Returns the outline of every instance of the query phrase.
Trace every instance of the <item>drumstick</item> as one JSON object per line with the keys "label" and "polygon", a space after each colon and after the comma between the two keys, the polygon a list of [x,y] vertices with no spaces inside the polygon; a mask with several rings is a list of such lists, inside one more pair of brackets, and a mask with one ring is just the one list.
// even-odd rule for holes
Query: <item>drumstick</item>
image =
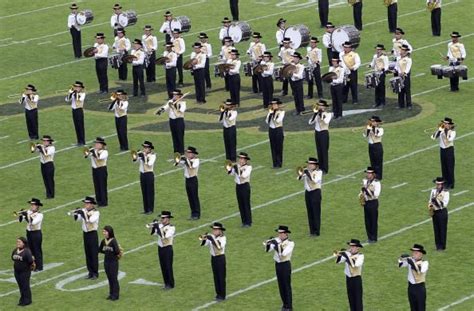
{"label": "drumstick", "polygon": [[446,56],[440,52],[439,53],[440,55],[443,60],[446,60]]}

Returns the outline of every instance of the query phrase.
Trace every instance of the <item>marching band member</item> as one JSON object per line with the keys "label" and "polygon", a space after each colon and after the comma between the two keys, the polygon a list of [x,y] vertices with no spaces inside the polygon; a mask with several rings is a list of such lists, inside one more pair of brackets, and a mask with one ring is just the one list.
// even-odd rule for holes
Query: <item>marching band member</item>
{"label": "marching band member", "polygon": [[98,265],[98,258],[99,248],[97,231],[99,222],[100,212],[95,209],[96,202],[94,198],[87,196],[81,201],[84,203],[84,207],[79,209],[74,210],[71,214],[73,216],[75,221],[80,221],[82,225],[83,239],[88,275],[86,279],[96,280],[99,276]]}
{"label": "marching band member", "polygon": [[185,186],[189,204],[190,205],[191,213],[189,220],[196,220],[200,219],[201,211],[198,189],[198,173],[200,162],[199,158],[197,157],[198,153],[195,147],[189,146],[186,150],[185,155],[180,157],[178,162],[174,164],[178,165],[184,168]]}
{"label": "marching band member", "polygon": [[[226,37],[224,37],[223,42],[223,46],[221,47],[221,51],[219,55],[219,58],[221,62],[226,63],[231,59],[231,52],[234,48],[233,46],[233,42],[230,36]],[[226,73],[224,73],[225,90],[229,92],[229,85],[228,81],[230,76]]]}
{"label": "marching band member", "polygon": [[384,134],[384,130],[381,126],[382,120],[377,116],[372,116],[368,121],[366,129],[363,133],[363,137],[367,138],[368,142],[368,150],[370,162],[375,172],[375,176],[379,181],[382,180],[383,174],[383,154],[382,137]]}
{"label": "marching band member", "polygon": [[397,72],[397,76],[401,77],[403,82],[403,86],[398,94],[398,108],[401,109],[407,107],[408,109],[412,109],[411,90],[411,80],[410,75],[412,64],[412,60],[409,54],[410,47],[406,45],[402,45],[400,52],[400,56],[397,59],[395,70]]}
{"label": "marching band member", "polygon": [[11,258],[14,263],[13,267],[15,279],[18,285],[20,293],[20,297],[19,301],[18,306],[26,306],[32,303],[30,284],[31,271],[32,265],[34,268],[34,259],[28,245],[27,239],[23,237],[19,237],[16,241],[16,248],[12,252]]}
{"label": "marching band member", "polygon": [[362,9],[363,5],[362,0],[349,0],[349,2],[353,9],[353,13],[354,25],[357,29],[361,31],[363,29],[362,18]]}
{"label": "marching band member", "polygon": [[39,210],[43,205],[40,200],[36,198],[32,198],[32,199],[26,203],[30,203],[30,209],[26,211],[20,211],[19,216],[19,222],[25,221],[27,223],[26,230],[26,235],[29,247],[35,261],[35,267],[34,272],[43,271],[43,263],[42,240],[42,232],[41,230],[43,218],[43,214]]}
{"label": "marching band member", "polygon": [[428,8],[431,12],[431,23],[432,35],[435,36],[441,36],[441,6],[442,0],[426,0],[426,4]]}
{"label": "marching band member", "polygon": [[[283,66],[290,64],[291,64],[292,58],[291,56],[295,53],[295,50],[291,48],[290,43],[291,45],[291,39],[289,38],[284,38],[280,43],[280,44],[284,45],[280,47],[280,50],[278,56],[280,59]],[[281,95],[285,97],[288,93],[288,85],[289,81],[288,78],[282,77],[282,88]]]}
{"label": "marching band member", "polygon": [[[451,33],[451,41],[448,45],[448,50],[446,60],[448,60],[450,66],[456,66],[461,65],[466,57],[466,52],[464,44],[460,43],[458,39],[462,36],[457,32],[455,31]],[[459,77],[456,73],[454,76],[450,78],[450,87],[451,91],[456,92],[454,91],[459,91]]]}
{"label": "marching band member", "polygon": [[145,141],[142,145],[143,148],[142,151],[137,153],[139,163],[140,181],[141,188],[143,201],[144,214],[148,215],[153,213],[154,209],[155,195],[155,185],[154,166],[156,159],[156,154],[153,152],[154,148],[153,143],[149,141]]}
{"label": "marching band member", "polygon": [[172,138],[173,146],[173,151],[176,153],[184,154],[184,136],[185,132],[184,113],[186,110],[186,102],[180,99],[184,96],[183,95],[180,89],[175,89],[172,93],[174,97],[158,110],[157,114],[159,115],[164,112],[168,110],[169,120],[169,124]]}
{"label": "marching band member", "polygon": [[415,244],[410,250],[412,251],[412,255],[402,254],[398,260],[399,267],[408,267],[408,297],[410,305],[410,309],[413,311],[422,311],[426,310],[426,293],[425,282],[426,276],[429,266],[429,262],[423,259],[423,256],[426,252],[423,246],[419,244]]}
{"label": "marching band member", "polygon": [[138,96],[138,84],[140,84],[140,89],[141,97],[145,96],[144,70],[145,52],[143,49],[143,42],[139,39],[134,39],[134,48],[131,52],[131,56],[132,55],[136,57],[132,62],[133,89],[133,95],[134,97]]}
{"label": "marching band member", "polygon": [[231,99],[228,99],[222,103],[225,105],[220,110],[219,122],[223,124],[223,135],[226,159],[235,162],[236,160],[237,138],[236,129],[236,121],[238,113],[235,109],[235,104],[232,103]]}
{"label": "marching band member", "polygon": [[240,152],[238,157],[239,157],[238,163],[231,166],[230,165],[226,167],[228,175],[233,175],[236,185],[236,195],[237,199],[242,223],[242,227],[246,228],[251,227],[252,223],[251,196],[250,177],[252,169],[252,166],[247,163],[251,160],[247,153]]}
{"label": "marching band member", "polygon": [[396,28],[394,35],[394,37],[392,40],[393,45],[392,50],[391,52],[394,57],[397,58],[400,56],[400,52],[403,45],[406,45],[408,48],[408,53],[412,53],[413,49],[406,39],[402,38],[405,34],[405,32],[400,28]]}
{"label": "marching band member", "polygon": [[199,36],[200,41],[202,46],[201,48],[201,52],[206,55],[206,59],[205,68],[204,72],[205,72],[206,89],[210,90],[212,86],[210,74],[210,58],[213,56],[212,51],[212,47],[210,43],[208,41],[208,37],[206,33],[200,33]]}
{"label": "marching band member", "polygon": [[281,309],[283,311],[292,311],[292,298],[291,275],[291,258],[295,243],[289,239],[289,235],[291,232],[287,226],[280,225],[275,231],[278,232],[278,237],[272,238],[264,242],[266,246],[266,252],[274,251],[275,269],[279,288],[280,295],[283,305]]}
{"label": "marching band member", "polygon": [[[254,69],[261,62],[263,54],[266,50],[266,45],[260,41],[262,37],[260,32],[253,32],[252,37],[254,41],[250,43],[249,50],[248,48],[247,53],[250,57],[252,61],[252,68]],[[253,93],[258,94],[262,87],[261,82],[257,73],[253,71],[252,78],[252,87]]]}
{"label": "marching band member", "polygon": [[376,179],[375,170],[371,167],[367,167],[366,171],[366,178],[363,179],[362,183],[361,194],[363,197],[365,202],[364,205],[364,214],[366,231],[368,238],[368,243],[376,243],[378,234],[378,211],[379,203],[378,198],[381,192],[381,183]]}
{"label": "marching band member", "polygon": [[147,25],[143,28],[144,32],[142,36],[142,41],[144,44],[144,50],[146,54],[146,63],[145,61],[146,81],[149,82],[156,82],[156,70],[155,66],[156,54],[158,47],[157,37],[152,34],[153,29],[151,25]]}
{"label": "marching band member", "polygon": [[85,145],[85,140],[84,117],[84,113],[83,108],[86,95],[84,90],[85,88],[84,84],[80,81],[75,81],[65,98],[65,102],[71,102],[73,122],[75,130],[77,142],[77,146]]}
{"label": "marching band member", "polygon": [[317,104],[317,112],[313,113],[312,118],[308,121],[309,125],[314,124],[315,132],[315,142],[317,154],[319,161],[319,167],[324,174],[328,174],[329,160],[328,156],[329,144],[330,141],[328,127],[329,129],[329,124],[333,116],[333,112],[327,112],[326,110],[329,106],[326,101],[320,99]]}
{"label": "marching band member", "polygon": [[114,37],[117,36],[118,29],[122,27],[121,26],[119,22],[119,17],[122,13],[122,6],[119,4],[115,4],[113,7],[114,14],[111,16],[110,23],[114,31]]}
{"label": "marching band member", "polygon": [[447,228],[448,220],[448,216],[447,207],[449,203],[450,195],[449,191],[444,188],[444,181],[443,177],[438,177],[432,181],[436,184],[435,188],[431,190],[430,197],[428,203],[428,207],[430,211],[430,214],[432,217],[434,233],[436,249],[439,251],[442,251],[446,249]]}
{"label": "marching band member", "polygon": [[37,90],[34,85],[28,84],[25,88],[25,90],[22,95],[19,101],[20,105],[24,105],[26,122],[29,138],[31,140],[35,140],[39,138],[38,131],[38,108],[39,96],[36,94]]}
{"label": "marching band member", "polygon": [[[119,54],[121,59],[128,54],[131,48],[131,44],[129,39],[125,36],[126,32],[123,28],[119,28],[115,30],[117,34],[115,40],[113,46],[114,51]],[[122,61],[122,62],[118,69],[118,74],[119,80],[123,80],[123,81],[127,80],[128,72],[128,68],[127,63],[126,61]]]}
{"label": "marching band member", "polygon": [[278,28],[278,30],[276,32],[276,37],[277,45],[281,47],[284,40],[284,35],[286,28],[286,20],[282,18],[281,18],[277,21],[276,25]]}
{"label": "marching band member", "polygon": [[305,196],[305,201],[307,212],[310,236],[320,236],[321,212],[321,202],[322,198],[321,194],[322,178],[323,173],[320,169],[318,159],[309,156],[307,163],[306,169],[300,168],[298,170],[298,180],[304,180]]}
{"label": "marching band member", "polygon": [[331,91],[331,96],[333,108],[334,118],[336,120],[343,117],[343,106],[342,108],[343,101],[343,92],[344,74],[345,70],[340,64],[340,60],[336,54],[332,58],[332,65],[329,69],[329,72],[336,72],[336,77],[332,80],[330,89]]}
{"label": "marching band member", "polygon": [[274,88],[273,83],[274,64],[272,61],[273,54],[269,51],[265,51],[263,54],[263,60],[259,63],[263,67],[263,71],[261,73],[261,88],[263,100],[263,105],[264,109],[267,109],[273,97]]}
{"label": "marching band member", "polygon": [[397,27],[397,16],[398,6],[397,4],[398,0],[384,0],[384,3],[387,7],[387,16],[389,32],[394,33]]}
{"label": "marching band member", "polygon": [[160,221],[155,220],[152,224],[151,229],[152,229],[151,234],[155,234],[158,235],[158,255],[164,284],[165,284],[163,289],[168,290],[174,288],[175,284],[173,270],[173,247],[175,231],[175,226],[170,223],[172,216],[170,211],[162,211],[160,217]]}
{"label": "marching band member", "polygon": [[389,67],[389,62],[388,57],[384,54],[385,48],[383,44],[378,44],[375,48],[376,50],[371,63],[369,67],[374,69],[375,72],[378,76],[378,83],[375,87],[375,103],[373,107],[384,107],[386,98],[385,85],[385,78],[386,78],[385,74]]}
{"label": "marching band member", "polygon": [[167,59],[164,65],[165,71],[166,86],[168,95],[168,99],[173,99],[173,92],[176,88],[176,74],[177,54],[173,50],[173,42],[166,42],[165,46],[165,50],[163,53],[163,57],[166,57]]}
{"label": "marching band member", "polygon": [[210,227],[212,230],[212,234],[207,234],[200,236],[201,246],[205,246],[209,247],[211,256],[211,265],[213,273],[214,279],[214,283],[216,294],[215,300],[219,302],[225,300],[226,296],[226,259],[225,255],[226,241],[226,237],[223,232],[226,230],[222,224],[218,222],[214,222]]}
{"label": "marching band member", "polygon": [[228,70],[227,76],[228,74],[228,81],[230,97],[232,102],[238,106],[240,106],[240,89],[241,85],[240,72],[241,62],[239,58],[239,53],[237,49],[232,49],[230,54],[230,58],[226,63],[234,66]]}
{"label": "marching band member", "polygon": [[292,89],[295,106],[295,111],[292,115],[298,115],[302,113],[305,109],[304,104],[304,97],[303,80],[305,67],[300,62],[303,58],[299,52],[294,52],[292,55],[292,64],[297,67],[293,72],[290,80],[290,84]]}
{"label": "marching band member", "polygon": [[230,37],[230,32],[229,34],[231,24],[231,20],[227,17],[224,17],[222,21],[221,20],[222,26],[219,32],[219,40],[223,42],[224,42],[224,38],[229,37]]}
{"label": "marching band member", "polygon": [[335,29],[335,27],[331,22],[327,22],[325,25],[326,30],[322,38],[323,45],[326,47],[327,54],[329,66],[333,66],[332,65],[333,54],[337,51],[332,47],[332,41],[331,39],[332,33]]}
{"label": "marching band member", "polygon": [[114,301],[119,299],[120,286],[118,280],[119,264],[119,260],[122,252],[119,244],[115,237],[114,231],[112,227],[106,224],[102,231],[104,238],[100,243],[99,248],[99,252],[104,254],[104,269],[107,276],[108,281],[109,285],[109,295],[106,299]]}
{"label": "marching band member", "polygon": [[173,29],[172,33],[172,37],[170,40],[173,44],[173,50],[177,55],[177,64],[178,80],[178,84],[181,88],[183,85],[183,55],[185,51],[185,44],[184,40],[181,36],[181,31],[178,29]]}
{"label": "marching band member", "polygon": [[159,32],[165,34],[165,42],[167,42],[171,41],[173,29],[172,27],[173,15],[170,11],[166,11],[164,15],[164,21],[161,27],[160,28]]}
{"label": "marching band member", "polygon": [[90,149],[86,156],[87,158],[90,154],[91,161],[93,182],[94,186],[95,194],[99,207],[106,207],[108,203],[107,181],[108,177],[107,166],[108,152],[106,149],[106,144],[105,140],[101,137],[97,137],[94,143],[94,147]]}
{"label": "marching band member", "polygon": [[79,6],[75,3],[74,3],[70,6],[71,12],[68,17],[67,27],[69,28],[72,39],[73,50],[75,58],[79,58],[78,59],[82,57],[81,46],[81,31],[80,26],[77,21],[77,17]]}
{"label": "marching band member", "polygon": [[109,111],[114,111],[115,119],[115,123],[117,134],[118,139],[120,147],[120,151],[124,151],[128,150],[128,145],[127,124],[128,119],[127,114],[129,103],[127,93],[121,89],[116,91],[116,96],[113,100],[109,107]]}
{"label": "marching band member", "polygon": [[439,139],[440,151],[440,159],[442,176],[445,181],[445,189],[453,189],[455,182],[455,174],[454,176],[455,164],[454,141],[456,137],[456,132],[454,129],[454,124],[451,118],[446,117],[441,123],[437,130],[430,138],[434,140]]}
{"label": "marching band member", "polygon": [[281,109],[282,102],[277,98],[273,98],[271,102],[271,107],[268,112],[265,121],[268,125],[269,132],[268,132],[271,151],[273,166],[273,168],[282,168],[283,156],[284,132],[283,127],[283,120],[285,116],[285,111]]}
{"label": "marching band member", "polygon": [[317,88],[318,98],[321,99],[323,98],[323,89],[321,77],[320,66],[322,59],[322,51],[317,46],[319,40],[315,37],[311,37],[310,41],[310,45],[307,49],[307,53],[306,58],[308,62],[310,73],[313,77],[313,79],[308,80],[308,98],[313,98],[313,94],[314,84],[315,83]]}
{"label": "marching band member", "polygon": [[335,252],[337,264],[345,263],[345,267],[344,272],[346,276],[346,286],[350,309],[352,311],[363,311],[363,290],[361,274],[362,268],[364,261],[364,255],[358,251],[364,246],[356,239],[350,239],[352,240],[346,244],[350,247],[348,250],[342,250],[338,252]]}
{"label": "marching band member", "polygon": [[206,60],[207,58],[205,53],[201,51],[202,46],[200,42],[196,42],[193,46],[194,51],[191,53],[191,57],[193,66],[193,74],[195,89],[196,100],[198,104],[206,104],[205,95],[205,72]]}
{"label": "marching band member", "polygon": [[108,60],[108,49],[109,49],[108,45],[104,43],[104,39],[106,38],[103,33],[97,33],[95,39],[96,37],[96,43],[94,44],[95,50],[94,49],[95,64],[96,74],[98,79],[100,91],[98,92],[101,94],[108,93],[108,78],[107,74]]}
{"label": "marching band member", "polygon": [[54,198],[55,194],[55,185],[54,176],[55,170],[54,163],[55,147],[53,144],[54,140],[48,135],[43,135],[41,144],[37,144],[35,150],[39,153],[40,157],[41,169],[42,176],[45,187],[46,193],[46,198],[50,199]]}
{"label": "marching band member", "polygon": [[319,0],[318,3],[318,8],[320,23],[320,28],[324,28],[326,25],[328,21],[329,9],[329,0]]}
{"label": "marching band member", "polygon": [[229,0],[230,4],[230,8],[232,16],[233,16],[233,21],[238,21],[239,19],[239,15],[238,0]]}
{"label": "marching band member", "polygon": [[358,69],[361,64],[359,54],[354,51],[350,42],[344,42],[343,47],[344,51],[340,53],[339,57],[345,70],[345,74],[349,80],[345,84],[343,90],[343,103],[347,103],[349,91],[350,88],[352,98],[352,102],[354,105],[358,104]]}

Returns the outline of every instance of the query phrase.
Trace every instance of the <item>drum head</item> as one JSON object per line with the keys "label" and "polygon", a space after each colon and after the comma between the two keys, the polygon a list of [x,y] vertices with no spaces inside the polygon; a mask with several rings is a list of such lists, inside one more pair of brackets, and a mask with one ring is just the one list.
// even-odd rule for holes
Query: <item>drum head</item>
{"label": "drum head", "polygon": [[86,12],[81,12],[77,14],[76,19],[78,24],[80,25],[84,25],[86,23],[87,19],[85,13]]}
{"label": "drum head", "polygon": [[183,32],[188,32],[191,28],[191,23],[190,19],[186,16],[179,16],[172,20],[171,25],[172,29],[178,29]]}
{"label": "drum head", "polygon": [[331,42],[334,49],[339,52],[343,51],[342,45],[347,41],[351,42],[354,48],[358,48],[360,41],[360,33],[354,26],[350,25],[347,25],[336,28],[331,35]]}
{"label": "drum head", "polygon": [[229,35],[235,43],[237,43],[241,41],[244,41],[249,39],[251,34],[251,29],[248,23],[244,22],[238,22],[234,24],[232,24],[229,28]]}
{"label": "drum head", "polygon": [[309,29],[304,25],[295,25],[297,26],[292,26],[286,29],[284,33],[284,37],[287,37],[291,39],[292,43],[290,44],[291,48],[296,49],[300,47],[304,47],[308,45],[310,40]]}
{"label": "drum head", "polygon": [[331,83],[337,76],[338,75],[334,72],[329,72],[324,74],[323,74],[321,78],[324,82],[329,83]]}
{"label": "drum head", "polygon": [[90,47],[86,49],[87,50],[84,50],[83,54],[85,58],[86,56],[86,58],[94,56],[95,52],[94,54],[95,47]]}
{"label": "drum head", "polygon": [[119,15],[118,21],[119,25],[123,27],[127,27],[128,25],[128,16],[124,13],[123,13]]}
{"label": "drum head", "polygon": [[173,19],[171,22],[171,28],[174,29],[179,29],[180,31],[182,30],[182,26],[181,21],[177,19]]}

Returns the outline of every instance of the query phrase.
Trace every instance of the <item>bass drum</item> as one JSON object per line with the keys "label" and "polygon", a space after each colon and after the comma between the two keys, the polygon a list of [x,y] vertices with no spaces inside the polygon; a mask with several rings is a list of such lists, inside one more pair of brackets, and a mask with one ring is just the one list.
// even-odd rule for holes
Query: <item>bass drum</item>
{"label": "bass drum", "polygon": [[238,43],[242,41],[246,41],[250,39],[252,32],[250,25],[247,22],[241,21],[234,23],[229,27],[229,35],[235,43]]}
{"label": "bass drum", "polygon": [[290,38],[291,40],[291,45],[290,43],[291,48],[295,49],[295,50],[299,48],[300,47],[307,47],[310,41],[310,32],[308,27],[304,25],[294,25],[296,26],[291,26],[285,30],[284,35],[284,37]]}
{"label": "bass drum", "polygon": [[87,9],[88,10],[84,10],[78,13],[76,19],[78,24],[81,25],[81,26],[92,22],[94,18],[93,15],[92,11]]}
{"label": "bass drum", "polygon": [[343,51],[342,45],[347,41],[351,42],[352,46],[354,49],[358,47],[360,43],[360,34],[359,30],[352,25],[345,25],[338,27],[332,32],[331,39],[331,43],[334,49],[339,52]]}
{"label": "bass drum", "polygon": [[182,32],[189,32],[189,31],[191,28],[191,20],[186,16],[179,16],[175,18],[174,18],[171,23],[171,28],[174,29],[178,29]]}
{"label": "bass drum", "polygon": [[137,21],[137,15],[135,11],[127,11],[119,15],[119,21],[120,26],[125,27],[123,28],[130,26],[135,25]]}

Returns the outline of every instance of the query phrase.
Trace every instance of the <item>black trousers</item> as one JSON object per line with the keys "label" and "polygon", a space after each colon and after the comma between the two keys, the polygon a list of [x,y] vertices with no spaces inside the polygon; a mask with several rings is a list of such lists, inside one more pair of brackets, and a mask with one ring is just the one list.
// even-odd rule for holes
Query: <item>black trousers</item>
{"label": "black trousers", "polygon": [[108,280],[109,286],[109,297],[113,299],[119,299],[120,286],[119,283],[118,278],[119,266],[119,262],[116,258],[115,260],[104,261],[104,269]]}
{"label": "black trousers", "polygon": [[[119,67],[118,70],[118,76],[119,80],[123,80],[123,81],[127,80],[128,74],[128,63],[124,61]],[[128,54],[126,53],[125,53],[124,56]]]}
{"label": "black trousers", "polygon": [[385,79],[386,77],[384,72],[380,77],[379,83],[375,88],[375,106],[381,106],[385,105],[386,95],[385,83]]}
{"label": "black trousers", "polygon": [[326,48],[328,61],[329,65],[329,67],[332,66],[332,58],[334,53],[337,53],[338,56],[338,53],[337,52],[333,52],[332,48]]}
{"label": "black trousers", "polygon": [[323,98],[323,88],[322,83],[320,70],[320,66],[318,65],[313,69],[312,73],[313,79],[308,81],[308,94],[307,92],[308,97],[313,97],[314,84],[316,84],[317,91],[318,95],[318,98]]}
{"label": "black trousers", "polygon": [[431,13],[431,23],[432,35],[435,36],[441,36],[441,8],[435,8]]}
{"label": "black trousers", "polygon": [[242,224],[243,225],[249,225],[249,227],[252,223],[251,200],[251,188],[249,183],[245,183],[243,184],[236,184],[236,193]]}
{"label": "black trousers", "polygon": [[358,30],[362,30],[363,29],[362,18],[362,9],[363,5],[362,1],[360,2],[358,2],[353,5],[353,13],[354,25]]}
{"label": "black trousers", "polygon": [[410,73],[409,73],[405,76],[404,83],[404,88],[401,89],[400,93],[398,93],[398,100],[399,108],[411,107],[412,106],[411,95],[411,84]]}
{"label": "black trousers", "polygon": [[229,77],[231,77],[227,74],[225,74],[224,77],[225,89],[226,91],[230,91],[229,84]]}
{"label": "black trousers", "polygon": [[97,231],[90,231],[88,232],[83,232],[84,252],[85,250],[86,263],[88,271],[89,276],[93,277],[99,275],[98,268],[98,251],[99,251]]}
{"label": "black trousers", "polygon": [[205,79],[206,83],[204,84],[207,86],[205,87],[210,89],[212,86],[211,78],[210,73],[210,61],[208,56],[206,59],[206,61],[204,71],[205,75]]}
{"label": "black trousers", "polygon": [[42,241],[42,234],[41,230],[31,231],[26,230],[26,235],[29,247],[31,251],[31,252],[35,259],[36,269],[41,271],[42,269],[43,271],[43,262]]}
{"label": "black trousers", "polygon": [[351,70],[349,76],[349,81],[347,81],[343,88],[343,103],[347,103],[348,99],[349,90],[351,91],[352,101],[353,104],[358,102],[358,71],[356,70]]}
{"label": "black trousers", "polygon": [[445,187],[450,188],[454,188],[455,180],[454,172],[455,168],[455,160],[454,147],[450,147],[444,149],[440,148],[440,155],[441,169],[443,178],[445,181]]}
{"label": "black trousers", "polygon": [[368,144],[368,149],[369,157],[371,165],[374,169],[376,176],[377,180],[382,180],[383,174],[383,147],[382,143],[376,143],[372,144]]}
{"label": "black trousers", "polygon": [[226,260],[225,255],[221,255],[217,256],[211,256],[211,265],[213,273],[214,283],[216,294],[216,298],[221,299],[225,299],[226,295]]}
{"label": "black trousers", "polygon": [[55,186],[54,175],[55,169],[54,162],[50,161],[52,162],[42,163],[41,164],[41,171],[46,192],[46,197],[49,198],[54,198],[55,194]]}
{"label": "black trousers", "polygon": [[81,46],[82,46],[81,41],[81,31],[77,30],[75,27],[71,27],[70,29],[70,33],[72,38],[72,42],[74,55],[76,58],[80,58],[82,57]]}
{"label": "black trousers", "polygon": [[173,248],[170,244],[170,246],[160,247],[158,247],[158,255],[164,283],[166,288],[174,288],[175,284],[173,270],[173,259],[174,251],[173,253]]}
{"label": "black trousers", "polygon": [[320,235],[321,213],[321,202],[322,198],[320,189],[309,191],[305,191],[305,200],[310,234],[318,236]]}
{"label": "black trousers", "polygon": [[252,89],[253,93],[257,94],[262,91],[261,88],[262,88],[261,83],[261,75],[259,74],[254,73],[252,76]]}
{"label": "black trousers", "polygon": [[443,208],[443,209],[435,211],[433,217],[432,215],[434,233],[435,243],[437,250],[445,250],[446,248],[447,231],[448,219],[448,213],[446,208]]}
{"label": "black trousers", "polygon": [[284,134],[283,127],[279,127],[277,128],[269,128],[269,133],[268,131],[269,136],[271,152],[273,165],[274,168],[282,168],[283,156]]}
{"label": "black trousers", "polygon": [[172,139],[173,145],[173,149],[175,153],[178,152],[181,154],[184,154],[184,143],[185,125],[184,120],[185,119],[181,118],[171,119],[170,117],[169,122]]}
{"label": "black trousers", "polygon": [[108,78],[107,74],[108,60],[107,58],[99,58],[95,60],[95,62],[96,74],[98,79],[100,91],[104,92],[108,92]]}
{"label": "black trousers", "polygon": [[229,0],[230,4],[230,8],[233,19],[233,21],[238,21],[239,19],[239,13],[238,0]]}
{"label": "black trousers", "polygon": [[24,305],[28,305],[32,303],[32,298],[30,284],[31,271],[29,269],[25,271],[19,271],[15,270],[14,273],[15,278],[19,288],[20,294],[19,304]]}
{"label": "black trousers", "polygon": [[292,298],[291,275],[291,264],[290,260],[285,262],[279,263],[275,262],[275,267],[276,273],[279,289],[281,299],[283,304],[283,308],[292,309]]}
{"label": "black trousers", "polygon": [[39,139],[38,128],[38,109],[34,109],[30,110],[25,109],[25,114],[26,122],[28,133],[30,140],[34,140]]}
{"label": "black trousers", "polygon": [[97,205],[101,207],[109,205],[108,204],[108,203],[107,180],[108,176],[107,168],[108,167],[104,166],[103,167],[95,168],[92,169],[92,173],[95,192],[95,196],[97,203]]}
{"label": "black trousers", "polygon": [[317,154],[319,162],[319,166],[323,173],[327,174],[328,172],[329,164],[329,160],[328,153],[330,140],[329,137],[329,132],[328,130],[325,130],[321,131],[315,131],[315,141]]}
{"label": "black trousers", "polygon": [[304,98],[303,79],[295,81],[290,80],[290,83],[292,87],[294,100],[296,112],[300,113],[301,112],[305,110],[304,105]]}
{"label": "black trousers", "polygon": [[183,84],[183,58],[182,54],[177,57],[177,61],[176,66],[178,74],[178,82],[179,84]]}
{"label": "black trousers", "polygon": [[288,86],[289,80],[290,79],[286,78],[281,77],[282,81],[282,95],[287,95],[288,93]]}
{"label": "black trousers", "polygon": [[125,114],[125,116],[119,117],[115,117],[115,123],[117,134],[118,139],[121,151],[128,150],[128,145],[127,126],[127,122],[128,118]]}
{"label": "black trousers", "polygon": [[176,88],[176,67],[171,67],[173,68],[167,68],[165,73],[166,83],[166,87],[168,95],[168,99],[172,99],[173,97],[172,93]]}
{"label": "black trousers", "polygon": [[72,109],[72,114],[73,122],[76,134],[77,144],[81,145],[85,145],[85,138],[84,117],[84,113],[82,108],[78,108],[76,109]]}
{"label": "black trousers", "polygon": [[363,293],[362,280],[361,276],[349,277],[346,276],[346,286],[350,309],[352,311],[362,311],[363,309]]}
{"label": "black trousers", "polygon": [[240,105],[240,95],[241,81],[239,73],[234,75],[229,75],[228,78],[228,84],[229,88],[230,96],[232,103],[237,104],[235,105]]}
{"label": "black trousers", "polygon": [[397,3],[393,3],[387,7],[388,26],[390,34],[391,33],[394,33],[397,27],[397,15],[398,7]]}
{"label": "black trousers", "polygon": [[203,68],[199,69],[193,70],[193,75],[195,87],[196,99],[197,102],[203,103],[207,102],[205,100],[205,70],[206,69]]}
{"label": "black trousers", "polygon": [[318,7],[320,23],[320,27],[323,28],[325,27],[328,22],[329,8],[329,0],[319,0],[318,3]]}
{"label": "black trousers", "polygon": [[140,85],[140,95],[146,95],[145,89],[144,76],[144,70],[143,65],[136,65],[132,67],[133,87],[133,94],[134,96],[138,96],[138,88]]}
{"label": "black trousers", "polygon": [[140,173],[140,182],[142,194],[143,204],[144,211],[145,213],[154,211],[155,189],[155,177],[153,172],[146,172],[144,173]]}
{"label": "black trousers", "polygon": [[200,218],[201,212],[199,196],[198,189],[198,179],[195,175],[194,177],[186,178],[185,179],[185,186],[189,204],[190,205],[191,213],[191,217],[195,217]]}
{"label": "black trousers", "polygon": [[413,311],[425,311],[426,309],[426,292],[425,283],[421,283],[415,284],[408,283],[408,295],[410,306],[410,310]]}
{"label": "black trousers", "polygon": [[149,56],[149,63],[147,67],[145,68],[146,74],[146,81],[149,82],[155,82],[156,80],[156,66],[155,61],[156,57],[156,53],[154,50]]}
{"label": "black trousers", "polygon": [[374,199],[376,200],[372,200],[366,201],[366,202],[364,206],[364,212],[366,232],[367,234],[368,240],[373,241],[377,241],[378,231],[378,206],[379,204],[378,199]]}
{"label": "black trousers", "polygon": [[264,108],[268,108],[273,98],[274,87],[273,84],[273,79],[270,75],[269,77],[262,77],[261,80],[261,88],[263,100],[263,104]]}
{"label": "black trousers", "polygon": [[237,139],[236,130],[236,126],[232,126],[227,128],[223,127],[223,135],[226,158],[226,159],[230,160],[233,162],[237,161],[236,160]]}
{"label": "black trousers", "polygon": [[343,101],[343,87],[342,83],[337,85],[331,85],[331,95],[333,107],[333,111],[334,115],[335,118],[342,117],[343,113],[342,103]]}

